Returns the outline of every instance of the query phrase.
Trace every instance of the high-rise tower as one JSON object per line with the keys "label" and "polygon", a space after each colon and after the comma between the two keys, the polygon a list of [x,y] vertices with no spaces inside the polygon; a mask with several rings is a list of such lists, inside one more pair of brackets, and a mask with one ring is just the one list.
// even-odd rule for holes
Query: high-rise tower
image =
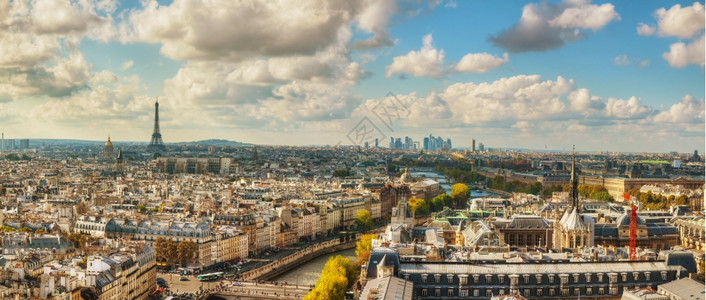
{"label": "high-rise tower", "polygon": [[163,143],[162,136],[160,131],[159,122],[159,104],[157,99],[155,105],[155,118],[153,132],[149,146],[147,148],[148,151],[166,151],[166,147]]}
{"label": "high-rise tower", "polygon": [[575,147],[574,145],[572,154],[571,175],[570,180],[571,188],[570,193],[571,205],[581,213],[581,209],[579,201],[578,188],[578,177],[575,168]]}

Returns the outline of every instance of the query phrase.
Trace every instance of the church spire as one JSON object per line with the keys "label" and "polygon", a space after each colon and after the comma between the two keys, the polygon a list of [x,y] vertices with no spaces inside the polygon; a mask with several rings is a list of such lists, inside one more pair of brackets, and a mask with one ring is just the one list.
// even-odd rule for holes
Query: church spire
{"label": "church spire", "polygon": [[577,210],[580,214],[581,211],[578,194],[578,180],[575,167],[575,146],[574,144],[572,154],[571,177],[571,183],[570,181],[571,186],[570,197],[572,206],[577,209]]}

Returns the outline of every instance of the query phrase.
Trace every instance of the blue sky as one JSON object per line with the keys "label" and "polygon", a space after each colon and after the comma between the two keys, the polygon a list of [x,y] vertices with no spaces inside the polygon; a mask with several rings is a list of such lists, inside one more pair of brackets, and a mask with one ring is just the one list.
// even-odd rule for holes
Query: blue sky
{"label": "blue sky", "polygon": [[[367,140],[408,136],[418,140],[429,134],[452,138],[456,147],[467,146],[472,137],[490,147],[569,149],[572,144],[586,151],[704,152],[704,2],[606,1],[558,1],[536,2],[504,1],[307,1],[291,3],[180,0],[176,1],[79,1],[37,0],[28,2],[0,0],[0,88],[0,119],[7,138],[69,138],[103,140],[109,133],[114,141],[149,140],[154,99],[159,96],[164,141],[172,142],[219,138],[262,144],[359,144]],[[394,103],[400,111],[387,127],[379,117],[381,107]],[[360,136],[361,123],[378,130]]]}

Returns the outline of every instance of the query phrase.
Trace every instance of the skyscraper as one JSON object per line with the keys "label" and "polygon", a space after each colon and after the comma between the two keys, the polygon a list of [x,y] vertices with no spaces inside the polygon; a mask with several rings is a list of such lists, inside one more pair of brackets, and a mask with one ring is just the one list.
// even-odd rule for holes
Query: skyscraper
{"label": "skyscraper", "polygon": [[149,146],[147,148],[148,151],[166,151],[166,148],[163,142],[160,130],[159,121],[159,104],[157,99],[155,105],[155,118],[153,132]]}
{"label": "skyscraper", "polygon": [[476,143],[475,139],[472,139],[471,144],[471,152],[475,152],[476,146],[475,148]]}

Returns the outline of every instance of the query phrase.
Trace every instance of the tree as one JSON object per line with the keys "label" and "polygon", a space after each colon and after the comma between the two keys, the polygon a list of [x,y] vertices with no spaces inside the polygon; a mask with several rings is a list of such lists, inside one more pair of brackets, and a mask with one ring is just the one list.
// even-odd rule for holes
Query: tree
{"label": "tree", "polygon": [[348,259],[338,255],[338,256],[330,258],[325,265],[319,278],[315,286],[304,298],[305,300],[344,299],[349,286],[355,281],[356,273],[356,267]]}
{"label": "tree", "polygon": [[166,251],[166,241],[163,237],[159,237],[155,240],[154,247],[154,251],[156,255],[156,260],[159,261],[166,262],[167,260],[166,255],[165,257]]}
{"label": "tree", "polygon": [[358,258],[357,265],[360,266],[368,260],[372,246],[372,240],[376,238],[376,235],[372,234],[366,234],[361,236],[361,239],[356,243],[356,247],[355,252]]}
{"label": "tree", "polygon": [[35,231],[27,227],[22,227],[17,231],[21,232],[30,233]]}
{"label": "tree", "polygon": [[363,231],[367,231],[373,228],[373,221],[371,215],[369,211],[365,209],[358,210],[358,211],[356,215],[355,222],[356,226],[362,230]]}
{"label": "tree", "polygon": [[350,174],[349,170],[345,169],[338,169],[334,171],[333,176],[336,177],[346,177],[350,176]]}
{"label": "tree", "polygon": [[451,196],[454,202],[454,207],[460,209],[464,208],[467,204],[470,193],[468,186],[462,183],[457,183],[452,186],[451,191]]}
{"label": "tree", "polygon": [[442,193],[431,199],[431,203],[430,208],[433,211],[440,211],[445,207],[451,207],[453,204],[453,198],[449,195],[445,193]]}
{"label": "tree", "polygon": [[146,206],[142,204],[138,204],[137,207],[140,212],[146,212],[147,210]]}
{"label": "tree", "polygon": [[165,243],[165,255],[166,261],[170,266],[174,266],[174,265],[177,261],[178,257],[177,244],[173,241],[171,239],[167,239]]}
{"label": "tree", "polygon": [[196,244],[192,241],[188,240],[185,240],[180,242],[177,246],[177,256],[178,260],[182,266],[186,266],[190,262],[192,261],[195,256],[196,252],[198,248]]}
{"label": "tree", "polygon": [[410,198],[407,202],[410,209],[415,215],[415,217],[424,217],[428,215],[429,213],[429,206],[428,202],[423,199],[417,198]]}

